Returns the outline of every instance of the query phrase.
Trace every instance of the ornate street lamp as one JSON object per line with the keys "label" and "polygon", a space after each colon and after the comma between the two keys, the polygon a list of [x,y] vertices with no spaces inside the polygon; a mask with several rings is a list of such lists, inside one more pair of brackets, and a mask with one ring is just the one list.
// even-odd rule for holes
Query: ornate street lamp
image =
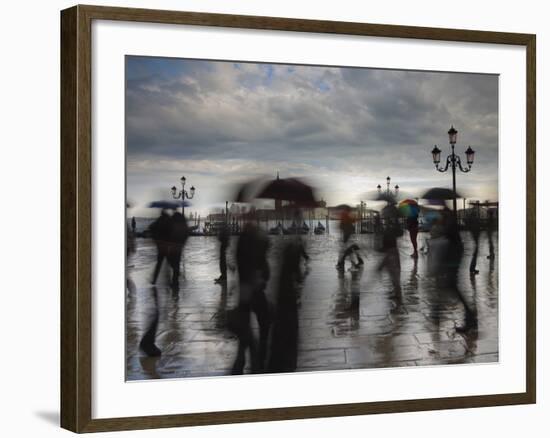
{"label": "ornate street lamp", "polygon": [[[397,197],[398,193],[400,187],[397,185],[394,186],[394,191],[391,190],[390,187],[391,178],[388,176],[386,179],[386,186],[387,186],[385,194]],[[378,184],[377,187],[378,192],[379,194],[383,193],[381,191],[382,188],[380,184]]]}
{"label": "ornate street lamp", "polygon": [[178,192],[176,187],[174,185],[171,189],[172,195],[174,199],[182,199],[182,215],[184,216],[185,199],[192,199],[194,196],[195,192],[195,188],[193,185],[190,189],[190,193],[185,190],[185,187],[186,179],[183,175],[180,180],[181,185],[182,189]]}
{"label": "ornate street lamp", "polygon": [[458,131],[453,127],[455,126],[451,126],[450,130],[448,132],[449,137],[449,141],[451,145],[455,145],[456,143]]}
{"label": "ornate street lamp", "polygon": [[451,154],[447,156],[445,167],[441,167],[439,166],[441,159],[441,150],[435,145],[431,152],[435,168],[440,172],[446,172],[451,166],[452,172],[452,178],[454,198],[453,201],[453,211],[456,219],[457,212],[456,195],[456,170],[457,168],[464,173],[466,173],[470,171],[474,162],[475,151],[469,146],[465,152],[467,167],[462,167],[460,156],[455,154],[455,143],[456,145],[458,131],[452,125],[448,132],[449,140],[451,147]]}
{"label": "ornate street lamp", "polygon": [[469,146],[467,150],[465,152],[467,159],[467,163],[470,169],[474,161],[474,159],[475,151]]}
{"label": "ornate street lamp", "polygon": [[440,159],[441,151],[437,146],[438,145],[434,145],[434,147],[432,151],[433,161],[436,166],[440,163]]}

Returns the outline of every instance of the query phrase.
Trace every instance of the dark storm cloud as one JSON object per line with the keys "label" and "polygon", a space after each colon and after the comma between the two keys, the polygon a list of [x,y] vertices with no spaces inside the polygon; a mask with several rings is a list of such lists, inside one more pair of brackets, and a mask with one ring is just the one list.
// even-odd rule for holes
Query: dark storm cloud
{"label": "dark storm cloud", "polygon": [[492,184],[492,193],[496,193],[498,140],[498,77],[489,75],[383,70],[378,69],[313,67],[128,57],[126,107],[129,172],[152,172],[151,160],[180,164],[207,173],[220,171],[217,165],[222,160],[247,160],[254,164],[235,167],[230,164],[221,168],[250,173],[261,163],[268,169],[290,163],[303,164],[303,171],[328,176],[331,172],[380,177],[388,172],[408,181],[428,184],[449,179],[434,171],[429,150],[437,143],[444,153],[448,151],[447,131],[452,123],[459,131],[457,151],[461,153],[470,144],[477,151],[475,169],[468,177],[469,183]]}

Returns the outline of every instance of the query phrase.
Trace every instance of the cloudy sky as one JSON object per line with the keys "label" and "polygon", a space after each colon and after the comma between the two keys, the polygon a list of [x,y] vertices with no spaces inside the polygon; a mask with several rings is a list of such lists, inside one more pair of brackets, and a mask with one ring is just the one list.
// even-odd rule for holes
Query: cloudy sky
{"label": "cloudy sky", "polygon": [[498,191],[498,77],[490,75],[386,70],[378,69],[241,63],[130,56],[126,58],[126,78],[127,196],[134,206],[130,214],[141,216],[154,214],[143,207],[148,201],[170,198],[169,189],[184,175],[197,190],[191,209],[204,215],[216,206],[222,206],[235,182],[263,176],[304,177],[312,181],[318,189],[318,195],[332,205],[343,203],[356,204],[379,184],[384,186],[387,175],[412,197],[423,189],[436,186],[451,187],[451,173],[438,173],[434,168],[430,152],[435,143],[442,149],[442,160],[450,151],[447,132],[452,123],[459,132],[456,149],[465,161],[463,152],[470,145],[477,152],[472,172],[457,175],[458,190],[471,199],[496,200]]}

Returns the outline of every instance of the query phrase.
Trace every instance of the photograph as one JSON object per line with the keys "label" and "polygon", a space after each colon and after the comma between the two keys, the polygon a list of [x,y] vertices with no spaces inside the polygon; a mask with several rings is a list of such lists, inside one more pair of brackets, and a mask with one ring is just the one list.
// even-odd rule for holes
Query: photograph
{"label": "photograph", "polygon": [[126,381],[432,366],[471,366],[499,362],[499,74],[388,69],[325,65],[306,65],[125,55],[126,224],[113,220],[111,226],[126,233],[126,288],[113,291],[125,299]]}

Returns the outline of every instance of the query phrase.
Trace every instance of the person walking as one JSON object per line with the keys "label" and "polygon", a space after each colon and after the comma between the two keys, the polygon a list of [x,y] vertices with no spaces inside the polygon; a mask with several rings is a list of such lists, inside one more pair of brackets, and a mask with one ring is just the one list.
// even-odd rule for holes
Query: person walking
{"label": "person walking", "polygon": [[407,230],[409,231],[409,235],[411,242],[413,246],[413,252],[410,257],[416,258],[418,257],[417,238],[419,227],[418,219],[418,215],[417,215],[407,217],[406,222]]}
{"label": "person walking", "polygon": [[149,227],[150,232],[155,244],[157,251],[156,263],[151,284],[156,284],[164,259],[168,257],[170,245],[171,229],[171,219],[166,210],[162,210],[161,214]]}
{"label": "person walking", "polygon": [[382,251],[384,255],[377,271],[387,270],[390,276],[393,288],[393,292],[398,304],[401,302],[401,287],[400,278],[401,268],[399,251],[397,245],[397,238],[402,236],[403,231],[399,223],[399,213],[394,204],[389,204],[382,210],[381,214],[384,220],[382,235]]}
{"label": "person walking", "polygon": [[172,277],[171,286],[175,289],[177,289],[179,285],[180,267],[183,248],[188,238],[188,226],[185,218],[180,212],[175,212],[171,219],[171,224],[170,241],[168,255],[168,262],[172,269]]}
{"label": "person walking", "polygon": [[220,229],[218,233],[219,249],[219,260],[220,276],[214,281],[217,283],[225,283],[227,280],[227,256],[226,252],[229,245],[230,240],[230,236],[229,227],[225,223]]}
{"label": "person walking", "polygon": [[479,246],[479,240],[481,228],[479,217],[476,211],[473,208],[466,217],[466,227],[470,233],[473,242],[474,248],[473,246],[472,257],[469,268],[470,275],[475,275],[479,273],[477,269],[477,262]]}
{"label": "person walking", "polygon": [[459,286],[459,270],[464,250],[462,241],[454,215],[446,206],[442,213],[442,229],[443,235],[446,240],[446,247],[442,253],[442,266],[443,270],[439,279],[441,285],[441,280],[444,281],[443,286],[454,292],[459,300],[463,304],[465,312],[465,321],[463,326],[456,327],[457,332],[467,332],[471,330],[476,330],[478,326],[477,311],[474,302],[470,305]]}
{"label": "person walking", "polygon": [[345,262],[347,246],[349,240],[354,230],[354,220],[351,214],[351,208],[344,206],[340,214],[340,228],[342,235],[342,242],[339,255],[338,262],[336,266],[338,270],[343,271],[345,267]]}
{"label": "person walking", "polygon": [[[250,351],[251,369],[252,373],[258,373],[264,369],[270,323],[269,306],[264,292],[270,277],[270,271],[267,259],[267,253],[270,246],[266,234],[253,223],[245,223],[237,244],[236,259],[239,278],[239,299],[238,306],[232,314],[233,320],[229,322],[229,328],[236,333],[239,339],[237,356],[234,363],[232,374],[242,374],[244,369],[246,350]],[[260,331],[259,347],[253,335],[250,320],[252,312],[256,315]]]}

